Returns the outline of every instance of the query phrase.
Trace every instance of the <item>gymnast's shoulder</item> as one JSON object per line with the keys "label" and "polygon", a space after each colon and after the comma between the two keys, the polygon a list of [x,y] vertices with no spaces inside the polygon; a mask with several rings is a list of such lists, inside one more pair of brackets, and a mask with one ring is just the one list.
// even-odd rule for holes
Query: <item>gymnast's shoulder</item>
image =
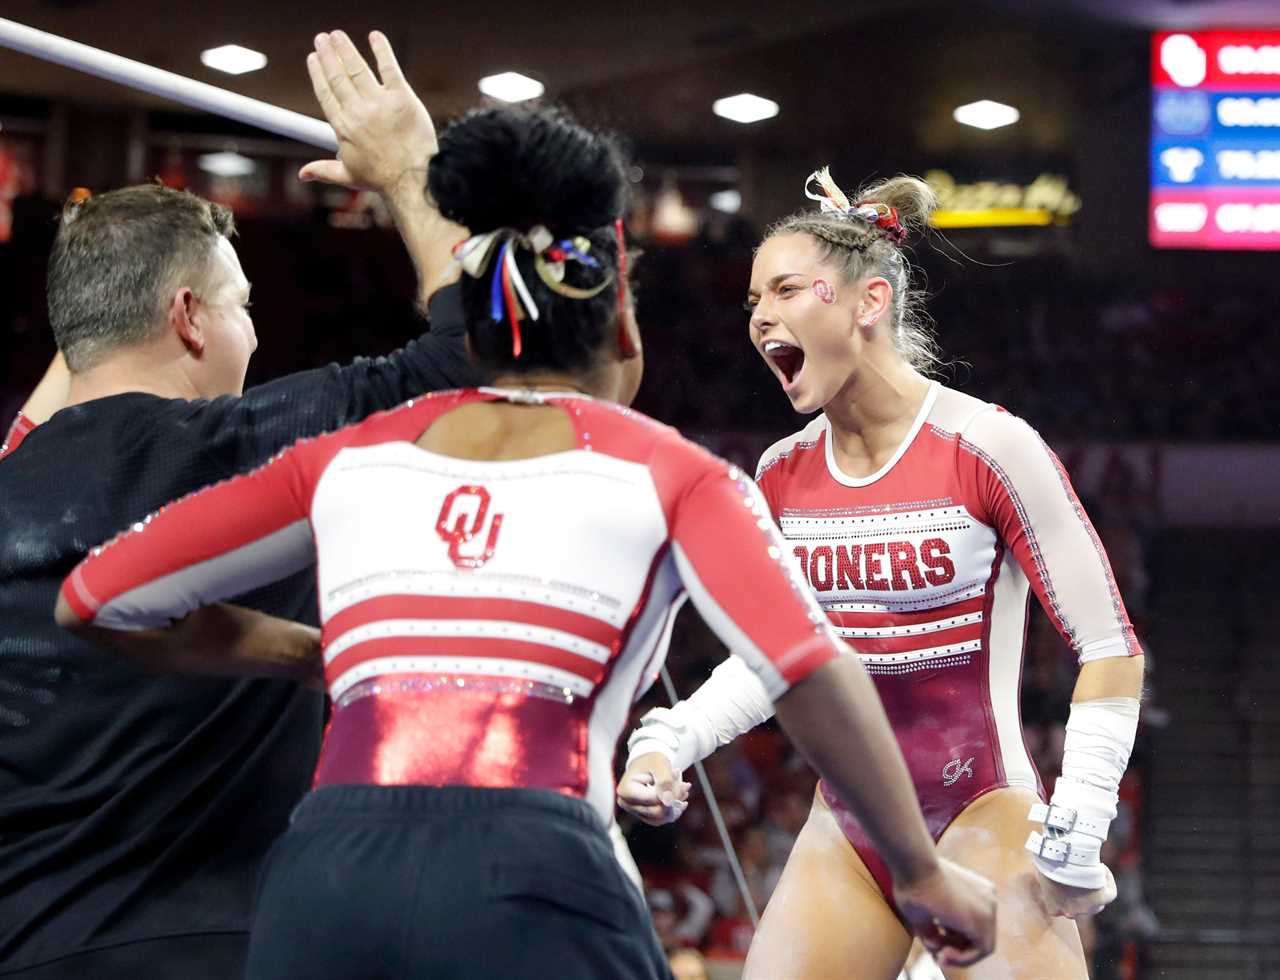
{"label": "gymnast's shoulder", "polygon": [[788,459],[816,447],[828,429],[824,414],[818,414],[802,429],[773,443],[762,455],[757,466],[755,478],[758,482],[765,472]]}
{"label": "gymnast's shoulder", "polygon": [[1043,441],[1034,428],[1022,418],[998,404],[986,401],[951,388],[939,385],[936,401],[929,414],[928,423],[935,434],[956,439],[965,445],[996,458],[1012,455],[1017,456],[1044,449]]}

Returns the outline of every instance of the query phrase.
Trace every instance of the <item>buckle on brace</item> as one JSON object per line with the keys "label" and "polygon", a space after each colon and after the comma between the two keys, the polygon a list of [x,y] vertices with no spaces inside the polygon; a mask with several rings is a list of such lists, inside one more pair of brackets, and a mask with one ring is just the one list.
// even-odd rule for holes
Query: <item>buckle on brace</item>
{"label": "buckle on brace", "polygon": [[1064,865],[1069,864],[1072,851],[1071,843],[1065,839],[1056,839],[1032,831],[1025,848],[1039,858],[1054,864]]}
{"label": "buckle on brace", "polygon": [[1080,812],[1076,809],[1051,804],[1037,804],[1033,806],[1028,816],[1029,820],[1042,822],[1047,830],[1051,829],[1065,834],[1070,832],[1075,828]]}

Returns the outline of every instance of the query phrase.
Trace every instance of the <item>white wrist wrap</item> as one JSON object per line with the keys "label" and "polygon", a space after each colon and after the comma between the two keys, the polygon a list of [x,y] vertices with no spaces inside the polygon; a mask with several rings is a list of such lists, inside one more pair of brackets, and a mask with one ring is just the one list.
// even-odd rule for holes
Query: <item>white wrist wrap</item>
{"label": "white wrist wrap", "polygon": [[773,706],[763,682],[739,656],[731,656],[715,668],[708,680],[689,697],[671,708],[654,708],[642,717],[641,726],[628,739],[628,763],[647,752],[659,752],[667,758],[676,772],[681,772],[714,752],[719,746],[724,745],[772,716]]}
{"label": "white wrist wrap", "polygon": [[1049,805],[1037,804],[1031,808],[1027,819],[1044,824],[1044,833],[1032,832],[1026,844],[1039,871],[1056,882],[1092,890],[1104,886],[1107,873],[1100,860],[1101,849],[1117,811],[1118,789],[1132,750],[1138,720],[1139,702],[1131,698],[1109,698],[1073,704],[1067,726],[1062,770]]}
{"label": "white wrist wrap", "polygon": [[628,738],[628,766],[638,757],[651,753],[661,754],[667,759],[675,773],[680,774],[690,762],[681,762],[682,758],[687,760],[696,750],[696,738],[687,722],[687,712],[680,710],[685,702],[681,702],[674,708],[655,707],[642,716],[640,725]]}

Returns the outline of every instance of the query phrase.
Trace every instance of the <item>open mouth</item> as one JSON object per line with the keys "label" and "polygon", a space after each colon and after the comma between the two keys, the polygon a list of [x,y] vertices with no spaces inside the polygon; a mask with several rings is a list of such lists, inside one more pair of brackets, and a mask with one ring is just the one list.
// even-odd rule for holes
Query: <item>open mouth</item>
{"label": "open mouth", "polygon": [[769,340],[764,344],[763,351],[767,358],[775,365],[782,376],[786,386],[790,386],[803,368],[805,357],[804,351],[797,346],[776,340]]}

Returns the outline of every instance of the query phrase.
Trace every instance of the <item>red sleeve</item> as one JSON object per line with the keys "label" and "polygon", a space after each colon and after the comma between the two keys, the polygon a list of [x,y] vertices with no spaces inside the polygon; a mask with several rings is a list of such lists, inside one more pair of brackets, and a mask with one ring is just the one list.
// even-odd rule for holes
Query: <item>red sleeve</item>
{"label": "red sleeve", "polygon": [[20,410],[16,415],[3,440],[0,444],[0,459],[14,451],[36,426]]}
{"label": "red sleeve", "polygon": [[668,511],[673,555],[684,584],[700,614],[732,652],[740,656],[762,680],[772,700],[781,696],[790,686],[845,651],[805,582],[797,578],[780,533],[756,484],[740,469],[691,447],[681,462],[681,484]]}
{"label": "red sleeve", "polygon": [[255,471],[203,489],[161,509],[92,552],[63,583],[61,594],[81,620],[110,628],[130,629],[164,626],[202,606],[228,599],[291,575],[314,562],[314,550],[308,517],[313,481],[314,465],[304,465],[299,456],[314,455],[321,447],[306,442],[287,450]]}
{"label": "red sleeve", "polygon": [[330,462],[343,448],[417,437],[431,420],[469,396],[464,392],[420,399],[333,433],[296,443],[256,470],[204,489],[165,507],[92,552],[63,583],[61,594],[81,620],[110,628],[145,628],[166,625],[199,607],[223,601],[284,578],[314,563],[316,553],[309,514],[314,490]]}
{"label": "red sleeve", "polygon": [[1142,651],[1130,622],[1103,545],[1073,489],[1062,464],[1029,425],[1006,412],[994,408],[978,414],[960,437],[961,480],[976,495],[977,507],[1018,562],[1046,613],[1082,663],[1111,656],[1137,655]]}

